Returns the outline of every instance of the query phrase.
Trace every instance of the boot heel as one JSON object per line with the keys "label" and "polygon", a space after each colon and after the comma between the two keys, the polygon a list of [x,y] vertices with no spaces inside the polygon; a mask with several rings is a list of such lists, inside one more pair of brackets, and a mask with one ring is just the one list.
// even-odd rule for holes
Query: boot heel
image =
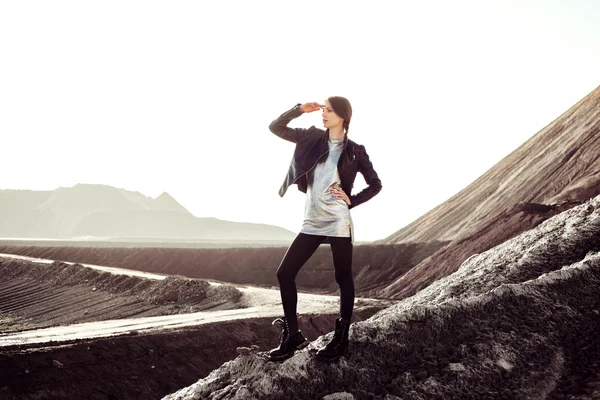
{"label": "boot heel", "polygon": [[306,347],[310,344],[310,342],[307,338],[305,341],[301,343],[296,346],[296,350],[300,350]]}
{"label": "boot heel", "polygon": [[336,323],[334,335],[330,342],[323,348],[318,350],[316,354],[318,359],[325,361],[336,361],[342,356],[346,356],[348,353],[350,320],[345,320],[340,317],[336,319]]}

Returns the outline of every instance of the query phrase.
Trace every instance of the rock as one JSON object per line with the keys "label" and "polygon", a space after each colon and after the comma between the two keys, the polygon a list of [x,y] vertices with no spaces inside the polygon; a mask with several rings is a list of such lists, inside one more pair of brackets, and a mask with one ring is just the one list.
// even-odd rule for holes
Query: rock
{"label": "rock", "polygon": [[466,367],[462,364],[460,363],[451,363],[448,365],[448,369],[455,372],[462,372],[466,371]]}
{"label": "rock", "polygon": [[430,374],[426,371],[421,371],[416,374],[415,375],[417,379],[422,380],[426,379],[429,375]]}
{"label": "rock", "polygon": [[323,397],[322,400],[354,400],[355,398],[352,394],[345,392],[339,392],[331,394],[330,394]]}
{"label": "rock", "polygon": [[500,367],[509,372],[513,369],[514,365],[508,361],[504,359],[499,359],[496,364]]}
{"label": "rock", "polygon": [[251,350],[250,348],[246,347],[237,347],[236,350],[237,353],[241,355],[246,355],[250,354]]}
{"label": "rock", "polygon": [[259,346],[255,345],[251,345],[251,347],[245,347],[241,346],[236,348],[237,353],[241,355],[247,355],[258,352],[259,348]]}

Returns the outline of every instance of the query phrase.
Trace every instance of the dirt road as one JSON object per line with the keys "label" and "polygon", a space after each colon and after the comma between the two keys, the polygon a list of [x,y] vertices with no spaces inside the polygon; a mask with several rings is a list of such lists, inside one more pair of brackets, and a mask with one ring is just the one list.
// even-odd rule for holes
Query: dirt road
{"label": "dirt road", "polygon": [[[71,341],[79,339],[88,339],[136,333],[143,331],[156,331],[200,325],[209,323],[261,317],[276,317],[282,314],[280,294],[278,289],[270,289],[247,286],[235,286],[243,293],[237,303],[239,308],[233,309],[197,312],[193,313],[135,318],[127,318],[90,322],[23,331],[0,335],[0,347],[40,343]],[[339,298],[335,296],[302,293],[298,293],[298,312],[303,314],[312,313],[318,314],[335,313],[339,308]],[[168,276],[124,269],[85,264],[82,268],[91,268],[114,274],[132,276],[157,280],[164,279]],[[381,300],[360,298],[356,298],[355,307],[374,306],[393,303]],[[0,254],[0,257],[23,260],[34,263],[52,263],[54,260],[48,260],[4,254]],[[217,282],[208,282],[212,285],[222,285]]]}

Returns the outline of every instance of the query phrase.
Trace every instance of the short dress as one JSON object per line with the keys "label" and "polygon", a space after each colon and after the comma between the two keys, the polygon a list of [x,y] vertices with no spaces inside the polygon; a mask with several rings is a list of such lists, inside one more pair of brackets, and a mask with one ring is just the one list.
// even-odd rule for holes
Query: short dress
{"label": "short dress", "polygon": [[307,175],[307,186],[304,221],[300,233],[336,237],[350,237],[353,243],[353,223],[349,208],[345,201],[336,199],[334,195],[330,193],[330,186],[335,183],[341,185],[337,164],[343,150],[343,139],[334,140],[328,139],[329,154],[325,162],[317,164]]}

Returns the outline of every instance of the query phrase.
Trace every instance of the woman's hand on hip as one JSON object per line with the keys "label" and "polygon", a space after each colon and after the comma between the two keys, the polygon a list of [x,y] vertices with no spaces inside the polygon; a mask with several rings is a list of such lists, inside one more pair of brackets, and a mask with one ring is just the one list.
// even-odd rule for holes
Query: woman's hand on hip
{"label": "woman's hand on hip", "polygon": [[300,106],[299,108],[304,112],[311,112],[319,110],[325,106],[320,104],[316,102],[312,102],[310,103],[306,103]]}
{"label": "woman's hand on hip", "polygon": [[348,206],[352,204],[350,200],[344,191],[339,186],[335,185],[330,187],[330,192],[335,196],[336,200],[343,200]]}

